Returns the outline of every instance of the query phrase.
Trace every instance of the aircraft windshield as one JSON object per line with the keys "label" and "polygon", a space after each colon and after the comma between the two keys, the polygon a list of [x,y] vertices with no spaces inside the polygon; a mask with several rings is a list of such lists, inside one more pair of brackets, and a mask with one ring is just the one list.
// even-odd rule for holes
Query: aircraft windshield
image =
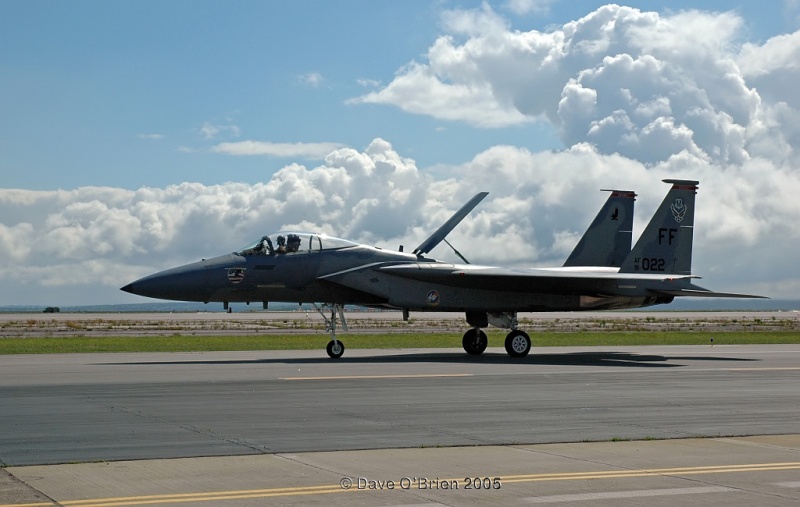
{"label": "aircraft windshield", "polygon": [[253,255],[275,255],[317,252],[324,250],[333,250],[357,246],[357,243],[321,234],[282,232],[265,236],[250,244],[237,253],[244,256]]}

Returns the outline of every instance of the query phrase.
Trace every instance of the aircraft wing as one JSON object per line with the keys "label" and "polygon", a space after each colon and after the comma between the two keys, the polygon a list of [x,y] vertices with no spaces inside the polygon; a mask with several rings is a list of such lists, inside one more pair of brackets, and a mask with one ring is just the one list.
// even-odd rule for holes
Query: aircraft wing
{"label": "aircraft wing", "polygon": [[376,268],[381,272],[422,282],[437,283],[456,287],[500,291],[525,291],[558,294],[592,293],[605,294],[613,287],[624,282],[639,283],[643,282],[658,283],[690,279],[693,275],[655,274],[619,274],[615,268],[574,269],[566,268],[507,268],[420,262],[386,266]]}
{"label": "aircraft wing", "polygon": [[459,287],[503,291],[539,291],[556,294],[591,293],[604,293],[621,291],[632,289],[659,295],[701,297],[759,298],[764,296],[715,292],[688,282],[699,276],[668,273],[621,273],[615,268],[507,268],[418,262],[377,267],[380,272],[424,282],[439,283]]}
{"label": "aircraft wing", "polygon": [[[675,280],[679,279],[698,278],[693,275],[659,274],[620,274],[616,268],[601,268],[593,267],[589,269],[554,268],[512,268],[420,262],[390,265],[376,268],[383,272],[403,277],[424,281],[441,281],[446,277],[454,280],[485,279],[483,280],[495,279],[505,284],[511,283],[515,280],[526,280],[547,278],[562,279],[607,279]],[[457,282],[453,285],[462,285]]]}
{"label": "aircraft wing", "polygon": [[734,293],[716,292],[695,286],[691,287],[693,288],[676,290],[658,290],[657,292],[665,295],[683,297],[683,296],[694,297],[728,298],[747,298],[770,299],[770,298],[766,296]]}

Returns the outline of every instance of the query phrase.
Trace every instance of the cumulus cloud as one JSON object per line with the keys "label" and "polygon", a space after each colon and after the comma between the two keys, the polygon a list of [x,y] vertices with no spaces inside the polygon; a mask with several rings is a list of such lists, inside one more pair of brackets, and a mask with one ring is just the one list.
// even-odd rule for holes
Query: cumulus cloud
{"label": "cumulus cloud", "polygon": [[[448,238],[471,262],[512,265],[560,265],[607,195],[598,189],[614,187],[638,191],[636,231],[640,231],[668,188],[658,180],[669,177],[695,177],[701,180],[696,232],[695,265],[708,270],[718,290],[766,289],[758,284],[781,278],[787,291],[800,289],[800,279],[790,283],[793,261],[784,252],[800,249],[800,238],[795,225],[800,213],[800,180],[790,171],[775,172],[763,161],[748,161],[738,168],[722,170],[697,157],[676,157],[652,167],[619,155],[603,155],[587,142],[562,152],[533,153],[511,146],[497,146],[477,155],[472,161],[450,169],[452,177],[434,178],[395,151],[389,142],[378,138],[362,151],[344,147],[330,152],[322,164],[313,168],[293,163],[280,170],[267,183],[207,185],[197,183],[133,190],[85,187],[69,191],[0,191],[0,211],[5,220],[0,229],[0,255],[11,261],[0,267],[0,304],[18,304],[16,286],[84,287],[113,300],[119,286],[153,271],[238,249],[261,235],[288,228],[319,231],[392,249],[415,247],[479,189],[491,194]],[[458,260],[445,246],[439,246],[431,254],[447,260]]]}
{"label": "cumulus cloud", "polygon": [[[690,11],[666,15],[615,6],[604,6],[582,18],[546,32],[513,30],[504,18],[485,5],[474,11],[449,11],[442,20],[447,33],[433,41],[424,62],[409,62],[386,86],[349,102],[392,104],[404,110],[488,128],[547,120],[559,129],[565,147],[562,151],[535,153],[513,146],[495,146],[458,165],[420,168],[379,137],[363,150],[332,144],[278,144],[254,141],[217,144],[213,151],[234,155],[263,155],[322,160],[317,166],[289,163],[264,183],[208,185],[194,183],[134,190],[89,187],[56,191],[0,190],[0,276],[0,304],[16,304],[33,289],[91,291],[99,301],[119,299],[118,287],[150,272],[237,249],[266,233],[287,229],[315,230],[388,248],[414,248],[478,190],[491,194],[448,238],[472,263],[560,266],[607,196],[599,188],[631,189],[638,193],[634,236],[639,234],[668,189],[661,178],[699,179],[693,268],[711,289],[760,293],[774,297],[798,298],[800,281],[793,252],[800,250],[800,178],[798,174],[800,131],[797,96],[789,84],[797,82],[798,34],[777,37],[762,44],[739,44],[743,22],[736,14]],[[458,261],[444,244],[432,251],[434,257]],[[206,124],[210,138],[220,134],[219,127]]]}
{"label": "cumulus cloud", "polygon": [[248,140],[248,141],[220,143],[212,148],[214,152],[238,156],[251,156],[256,155],[288,158],[289,157],[296,157],[306,159],[323,159],[332,151],[341,147],[341,144],[328,142],[318,143],[276,143],[261,141],[256,141]]}
{"label": "cumulus cloud", "polygon": [[[798,66],[798,34],[776,37],[762,46],[746,43],[738,53],[737,44],[744,22],[736,13],[712,13],[693,10],[666,15],[613,5],[604,6],[582,18],[545,32],[515,30],[485,3],[479,9],[447,11],[443,23],[449,33],[439,37],[428,50],[425,62],[410,61],[387,86],[350,100],[350,104],[371,103],[392,105],[411,113],[429,115],[440,119],[466,122],[483,128],[502,127],[538,120],[550,122],[559,129],[564,146],[590,141],[601,153],[618,153],[646,163],[662,162],[684,151],[713,163],[738,164],[785,141],[793,144],[796,131],[784,132],[774,127],[792,115],[779,104],[797,107],[797,94],[793,92]],[[541,4],[534,2],[513,2],[517,9]]]}

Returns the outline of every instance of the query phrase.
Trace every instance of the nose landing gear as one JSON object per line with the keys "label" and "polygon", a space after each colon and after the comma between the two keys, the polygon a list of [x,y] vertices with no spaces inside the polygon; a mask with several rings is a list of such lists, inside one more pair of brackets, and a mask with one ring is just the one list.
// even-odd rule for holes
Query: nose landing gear
{"label": "nose landing gear", "polygon": [[[326,351],[330,358],[337,359],[343,355],[345,348],[344,344],[336,338],[336,332],[337,320],[341,320],[341,326],[344,331],[347,331],[347,326],[343,311],[343,306],[340,304],[324,304],[321,307],[314,303],[315,308],[325,321],[326,331],[330,331],[331,335],[331,340],[326,347]],[[331,314],[329,319],[323,311],[330,308]]]}

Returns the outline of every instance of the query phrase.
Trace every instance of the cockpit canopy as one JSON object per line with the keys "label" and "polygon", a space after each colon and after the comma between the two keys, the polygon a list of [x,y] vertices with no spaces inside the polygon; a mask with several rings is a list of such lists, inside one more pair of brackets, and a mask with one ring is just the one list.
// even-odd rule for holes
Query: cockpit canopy
{"label": "cockpit canopy", "polygon": [[237,253],[242,256],[263,255],[267,256],[302,253],[319,252],[325,250],[335,250],[357,246],[357,243],[321,234],[294,232],[278,232],[261,238],[247,246]]}

